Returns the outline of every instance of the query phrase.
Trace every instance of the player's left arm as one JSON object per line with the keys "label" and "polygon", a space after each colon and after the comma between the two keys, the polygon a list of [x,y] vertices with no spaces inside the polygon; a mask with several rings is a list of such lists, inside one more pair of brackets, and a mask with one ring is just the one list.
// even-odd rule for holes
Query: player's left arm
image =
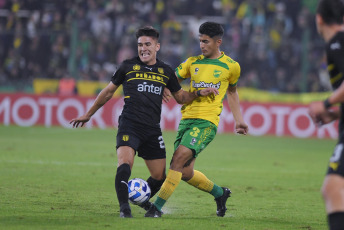
{"label": "player's left arm", "polygon": [[[309,108],[309,114],[315,124],[320,125],[326,124],[337,119],[341,116],[340,110],[331,110],[331,106],[340,103],[344,103],[344,80],[339,87],[324,101],[317,101],[310,103]],[[344,48],[332,50],[331,56],[333,57],[334,65],[339,69],[340,73],[344,76],[344,65],[343,67],[344,59]]]}
{"label": "player's left arm", "polygon": [[246,135],[248,132],[248,125],[244,122],[240,108],[240,104],[239,97],[236,86],[233,86],[229,85],[229,86],[226,93],[227,93],[227,100],[235,120],[236,124],[235,128],[237,133]]}

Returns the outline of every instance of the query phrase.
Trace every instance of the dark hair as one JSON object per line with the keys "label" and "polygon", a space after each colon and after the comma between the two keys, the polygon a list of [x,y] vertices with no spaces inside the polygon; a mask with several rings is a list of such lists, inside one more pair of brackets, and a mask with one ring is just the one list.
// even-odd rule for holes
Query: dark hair
{"label": "dark hair", "polygon": [[212,22],[204,22],[199,28],[199,32],[202,36],[202,34],[207,35],[212,38],[216,36],[222,38],[222,37],[224,34],[224,30],[222,26],[218,23]]}
{"label": "dark hair", "polygon": [[318,4],[317,10],[317,14],[319,14],[322,18],[325,23],[330,25],[333,24],[343,24],[344,10],[344,4],[343,0],[320,0]]}
{"label": "dark hair", "polygon": [[137,39],[142,36],[146,36],[151,37],[157,40],[159,39],[159,32],[151,26],[146,26],[144,27],[143,27],[137,30],[136,35],[136,37]]}

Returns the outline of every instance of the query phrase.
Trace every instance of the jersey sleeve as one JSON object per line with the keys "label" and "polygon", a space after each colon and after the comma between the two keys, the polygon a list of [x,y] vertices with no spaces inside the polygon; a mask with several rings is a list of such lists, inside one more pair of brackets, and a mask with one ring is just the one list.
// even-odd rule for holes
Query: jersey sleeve
{"label": "jersey sleeve", "polygon": [[169,76],[169,80],[166,86],[171,92],[176,92],[180,90],[181,88],[181,87],[179,83],[175,74],[171,68],[171,70]]}
{"label": "jersey sleeve", "polygon": [[111,79],[111,82],[116,85],[118,86],[122,84],[124,81],[126,74],[124,70],[125,70],[124,64],[122,63],[119,68],[113,75]]}
{"label": "jersey sleeve", "polygon": [[[338,69],[340,73],[344,74],[344,64],[343,66],[344,60],[344,48],[342,47],[339,49],[333,49],[328,52],[330,52],[329,55],[332,59],[332,61],[334,64]],[[343,43],[342,45],[344,45]]]}
{"label": "jersey sleeve", "polygon": [[191,77],[190,71],[191,59],[189,58],[182,63],[175,69],[176,75],[178,78],[182,79],[186,79]]}
{"label": "jersey sleeve", "polygon": [[230,73],[229,85],[232,86],[236,86],[240,76],[241,70],[241,68],[238,62],[236,62],[233,66],[231,70],[232,70],[231,75]]}

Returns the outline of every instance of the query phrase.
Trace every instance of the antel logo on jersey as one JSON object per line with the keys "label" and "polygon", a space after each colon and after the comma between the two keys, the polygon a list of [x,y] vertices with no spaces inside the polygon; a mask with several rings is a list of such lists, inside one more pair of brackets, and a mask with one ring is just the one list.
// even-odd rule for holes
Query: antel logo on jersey
{"label": "antel logo on jersey", "polygon": [[195,88],[207,88],[209,87],[219,89],[221,85],[221,81],[216,84],[212,83],[207,83],[202,81],[198,83],[197,83],[194,81],[192,81],[192,86]]}
{"label": "antel logo on jersey", "polygon": [[140,92],[147,92],[159,95],[161,95],[162,91],[162,86],[159,87],[157,86],[152,85],[154,84],[148,85],[147,82],[143,82],[143,84],[139,84],[137,90]]}

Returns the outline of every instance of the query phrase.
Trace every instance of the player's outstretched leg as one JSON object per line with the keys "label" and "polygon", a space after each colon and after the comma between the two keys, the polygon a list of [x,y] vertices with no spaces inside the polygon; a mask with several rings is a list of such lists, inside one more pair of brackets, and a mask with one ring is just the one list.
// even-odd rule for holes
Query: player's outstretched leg
{"label": "player's outstretched leg", "polygon": [[217,206],[217,216],[223,217],[224,216],[227,209],[226,206],[226,202],[231,192],[228,188],[218,186],[211,181],[201,172],[197,170],[193,170],[193,176],[190,180],[186,181],[189,184],[202,191],[208,192],[209,193],[214,196]]}
{"label": "player's outstretched leg", "polygon": [[167,176],[160,190],[157,198],[145,215],[145,217],[161,217],[162,213],[161,209],[172,194],[180,182],[182,177],[182,173],[181,172],[170,169],[169,170]]}
{"label": "player's outstretched leg", "polygon": [[115,185],[117,196],[119,202],[120,208],[120,217],[125,218],[131,218],[132,216],[130,206],[128,202],[128,180],[130,176],[131,172],[131,170],[129,164],[121,164],[117,169],[117,171],[115,179]]}
{"label": "player's outstretched leg", "polygon": [[158,209],[153,203],[145,215],[145,217],[152,217],[156,218],[161,217],[162,213],[162,211],[158,210]]}
{"label": "player's outstretched leg", "polygon": [[223,195],[215,199],[217,206],[217,216],[222,217],[225,215],[227,209],[226,206],[226,202],[231,193],[230,189],[226,188],[227,187],[222,187],[223,191]]}
{"label": "player's outstretched leg", "polygon": [[[147,182],[151,190],[151,198],[159,191],[162,185],[165,180],[165,178],[161,180],[156,180],[151,177],[150,176],[147,180]],[[150,201],[147,201],[143,203],[138,205],[139,206],[145,210],[148,211],[152,204]]]}

